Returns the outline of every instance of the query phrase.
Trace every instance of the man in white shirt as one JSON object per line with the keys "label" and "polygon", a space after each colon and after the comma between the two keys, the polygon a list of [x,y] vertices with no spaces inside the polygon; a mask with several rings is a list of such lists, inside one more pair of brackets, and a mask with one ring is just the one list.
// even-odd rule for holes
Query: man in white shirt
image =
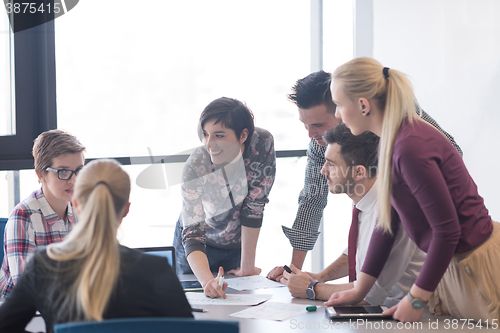
{"label": "man in white shirt", "polygon": [[[355,276],[360,272],[369,246],[371,235],[376,225],[377,217],[377,185],[376,187],[378,138],[375,134],[368,132],[355,137],[343,123],[324,133],[324,139],[328,145],[325,154],[326,161],[320,173],[326,177],[330,193],[345,193],[352,199],[355,206],[356,226],[357,238],[353,230],[354,224],[350,232],[354,238],[350,249],[355,251],[350,261],[347,248],[339,258],[319,273],[302,272],[294,266],[290,266],[292,273],[284,273],[281,282],[287,285],[292,295],[296,297],[328,300],[333,293],[354,288]],[[364,304],[393,306],[408,293],[419,273],[425,257],[425,253],[418,249],[405,232],[404,228],[400,228],[388,260],[380,276],[364,300]],[[323,283],[344,277],[349,275],[352,282],[340,284]],[[348,270],[351,263],[351,272]]]}

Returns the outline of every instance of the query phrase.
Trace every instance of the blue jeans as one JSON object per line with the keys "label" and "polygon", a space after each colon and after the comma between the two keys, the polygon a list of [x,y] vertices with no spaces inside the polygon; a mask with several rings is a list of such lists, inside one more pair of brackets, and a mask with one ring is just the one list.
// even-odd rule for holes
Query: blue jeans
{"label": "blue jeans", "polygon": [[[223,249],[214,247],[207,244],[205,248],[205,252],[209,263],[210,270],[213,272],[218,272],[219,267],[222,266],[225,272],[240,267],[241,257],[241,248],[231,249]],[[176,252],[176,258],[177,274],[193,274],[186,257],[185,249],[182,243],[182,233],[183,227],[179,217],[175,229],[173,244]]]}

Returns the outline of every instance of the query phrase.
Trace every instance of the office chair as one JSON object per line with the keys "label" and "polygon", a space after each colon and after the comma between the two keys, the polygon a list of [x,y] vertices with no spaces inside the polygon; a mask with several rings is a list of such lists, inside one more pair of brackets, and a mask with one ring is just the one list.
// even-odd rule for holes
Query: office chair
{"label": "office chair", "polygon": [[134,318],[110,319],[99,322],[80,322],[56,324],[54,327],[54,333],[108,333],[112,332],[129,333],[144,333],[142,332],[155,333],[165,332],[174,333],[222,333],[239,333],[239,323],[231,321],[197,320],[189,318],[158,318]]}
{"label": "office chair", "polygon": [[5,226],[8,220],[7,218],[0,218],[0,265],[1,265],[3,261],[4,251],[4,236]]}

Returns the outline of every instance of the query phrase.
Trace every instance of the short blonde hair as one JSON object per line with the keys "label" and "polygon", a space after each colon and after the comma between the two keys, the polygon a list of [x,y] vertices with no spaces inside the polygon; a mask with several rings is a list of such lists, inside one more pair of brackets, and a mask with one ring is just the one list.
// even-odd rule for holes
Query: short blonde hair
{"label": "short blonde hair", "polygon": [[44,171],[46,168],[51,166],[54,158],[66,154],[83,153],[86,149],[77,138],[66,131],[56,129],[54,130],[50,130],[42,133],[35,139],[32,152],[34,159],[34,164],[35,170]]}

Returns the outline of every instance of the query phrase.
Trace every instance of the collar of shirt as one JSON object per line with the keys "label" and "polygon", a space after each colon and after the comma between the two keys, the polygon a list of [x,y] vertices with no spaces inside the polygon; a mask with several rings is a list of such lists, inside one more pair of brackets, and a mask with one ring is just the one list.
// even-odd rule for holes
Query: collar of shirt
{"label": "collar of shirt", "polygon": [[[53,226],[58,220],[62,220],[54,211],[46,199],[41,188],[35,193],[35,197],[39,206],[38,208],[42,213],[45,220],[49,226]],[[65,224],[68,220],[71,225],[75,225],[75,217],[73,212],[73,208],[70,202],[68,206],[67,217],[67,221],[63,221]]]}
{"label": "collar of shirt", "polygon": [[370,211],[373,209],[377,202],[377,181],[375,181],[375,182],[371,188],[359,202],[355,205],[361,212],[365,212]]}

